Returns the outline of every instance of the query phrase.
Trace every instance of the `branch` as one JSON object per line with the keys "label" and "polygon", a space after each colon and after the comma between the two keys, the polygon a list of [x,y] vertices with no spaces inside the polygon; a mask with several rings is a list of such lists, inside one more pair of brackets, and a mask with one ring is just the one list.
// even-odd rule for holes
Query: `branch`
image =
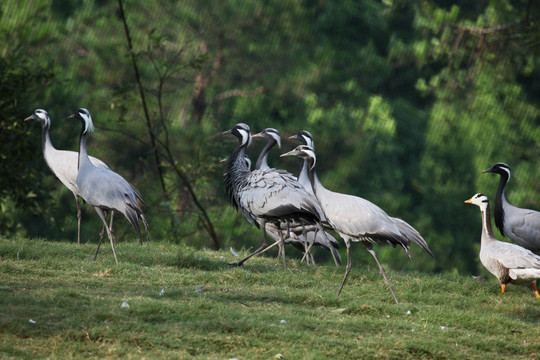
{"label": "branch", "polygon": [[217,102],[225,100],[231,97],[242,97],[247,98],[254,97],[266,91],[266,87],[262,86],[261,86],[249,91],[239,90],[241,89],[228,90],[216,96],[213,100],[213,102]]}
{"label": "branch", "polygon": [[158,170],[159,177],[163,193],[166,199],[168,197],[164,177],[163,170],[161,166],[161,161],[156,146],[156,137],[153,131],[148,109],[146,102],[144,91],[141,81],[138,67],[132,44],[129,28],[125,17],[122,0],[118,0],[120,13],[124,27],[128,48],[136,79],[141,99],[146,122],[147,129],[150,136],[153,153]]}
{"label": "branch", "polygon": [[488,28],[475,27],[471,26],[465,26],[458,24],[450,24],[455,27],[459,30],[463,32],[475,33],[476,34],[485,35],[503,32],[510,30],[520,25],[524,20],[518,20],[518,21],[511,23],[492,27]]}

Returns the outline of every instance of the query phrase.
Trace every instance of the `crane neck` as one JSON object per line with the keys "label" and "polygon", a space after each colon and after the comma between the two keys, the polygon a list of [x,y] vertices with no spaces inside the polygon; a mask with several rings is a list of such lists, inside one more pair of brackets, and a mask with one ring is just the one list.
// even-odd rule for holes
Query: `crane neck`
{"label": "crane neck", "polygon": [[497,190],[495,200],[495,209],[494,213],[495,217],[495,223],[501,234],[501,235],[505,236],[504,227],[504,222],[505,214],[503,205],[507,202],[505,197],[504,190],[505,186],[509,179],[508,173],[504,172],[500,172],[500,181]]}
{"label": "crane neck", "polygon": [[54,173],[53,169],[49,163],[53,157],[53,153],[57,151],[55,147],[53,145],[50,138],[49,127],[49,126],[46,122],[42,127],[42,150],[45,161],[50,171],[54,174]]}
{"label": "crane neck", "polygon": [[259,155],[259,156],[256,163],[255,169],[267,169],[269,168],[268,161],[268,155],[271,148],[277,143],[276,141],[272,139],[273,140],[269,140]]}
{"label": "crane neck", "polygon": [[309,172],[309,166],[308,161],[304,159],[300,165],[300,169],[298,175],[298,182],[304,186],[309,192],[313,193],[313,187],[310,179]]}
{"label": "crane neck", "polygon": [[307,169],[306,169],[309,175],[311,185],[314,193],[317,198],[320,196],[322,191],[326,190],[320,181],[319,180],[316,171],[315,172],[314,159],[309,158],[311,159],[305,159],[304,162],[305,166],[306,164]]}
{"label": "crane neck", "polygon": [[86,133],[83,126],[83,130],[81,131],[79,143],[78,165],[78,169],[89,164],[91,164],[87,151],[86,142]]}
{"label": "crane neck", "polygon": [[42,147],[43,153],[44,155],[50,151],[51,149],[52,151],[56,150],[53,145],[50,138],[49,128],[49,124],[44,124],[42,127]]}
{"label": "crane neck", "polygon": [[229,200],[234,207],[238,209],[238,203],[234,196],[237,185],[244,175],[250,172],[249,166],[247,161],[247,157],[246,153],[247,143],[245,144],[240,144],[233,152],[229,158],[227,163],[225,177],[224,182],[226,190],[229,196]]}

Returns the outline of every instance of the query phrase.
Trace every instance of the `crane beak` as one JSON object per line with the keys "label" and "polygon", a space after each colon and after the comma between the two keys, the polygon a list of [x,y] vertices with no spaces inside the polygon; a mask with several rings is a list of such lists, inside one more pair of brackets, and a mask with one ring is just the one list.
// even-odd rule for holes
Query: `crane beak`
{"label": "crane beak", "polygon": [[255,138],[261,138],[263,137],[262,133],[256,133],[258,134],[254,134],[250,137]]}
{"label": "crane beak", "polygon": [[472,198],[469,199],[464,201],[464,203],[466,203],[471,204],[472,202]]}
{"label": "crane beak", "polygon": [[36,118],[37,117],[33,114],[24,119],[24,121],[35,120]]}
{"label": "crane beak", "polygon": [[66,118],[71,119],[75,118],[75,114],[71,114],[73,115],[70,115]]}
{"label": "crane beak", "polygon": [[484,173],[493,172],[493,168],[495,168],[493,166],[489,168],[481,172]]}
{"label": "crane beak", "polygon": [[220,134],[222,135],[227,134],[231,134],[232,133],[232,129],[226,131],[224,131]]}
{"label": "crane beak", "polygon": [[294,149],[286,153],[281,154],[280,157],[295,156],[296,154],[296,149]]}
{"label": "crane beak", "polygon": [[292,135],[287,138],[290,139],[298,140],[298,135],[296,134],[294,135]]}

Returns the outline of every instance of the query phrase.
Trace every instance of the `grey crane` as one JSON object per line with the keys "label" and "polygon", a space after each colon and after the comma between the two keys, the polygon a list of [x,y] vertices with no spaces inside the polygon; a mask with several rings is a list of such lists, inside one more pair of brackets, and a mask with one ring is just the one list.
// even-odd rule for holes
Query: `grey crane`
{"label": "grey crane", "polygon": [[[280,232],[285,232],[286,236],[285,240],[285,244],[290,244],[304,253],[304,257],[309,264],[309,261],[314,262],[313,254],[310,250],[313,245],[321,247],[331,252],[334,261],[337,267],[341,262],[341,258],[338,250],[339,246],[338,242],[332,235],[325,231],[321,231],[317,225],[308,225],[296,223],[281,223],[279,228],[273,223],[268,223],[266,229],[268,234],[276,241],[280,241]],[[271,149],[277,144],[280,149],[281,145],[281,138],[278,130],[274,128],[267,128],[259,133],[252,135],[252,138],[260,138],[268,140],[258,158],[256,164],[256,169],[260,170],[269,169],[268,160],[268,155]],[[314,197],[310,184],[308,182],[309,189],[301,183]]]}
{"label": "grey crane", "polygon": [[[33,114],[26,118],[24,121],[35,120],[39,122],[42,127],[42,150],[45,161],[49,169],[73,194],[75,198],[77,210],[78,228],[77,236],[78,244],[81,242],[81,209],[79,197],[79,192],[76,185],[78,170],[78,153],[73,151],[57,150],[53,145],[50,138],[50,131],[51,121],[47,111],[40,109],[36,109]],[[108,169],[108,166],[102,161],[92,156],[89,156],[91,162],[97,167]],[[101,242],[105,229],[103,228],[100,234],[100,242]],[[110,226],[112,229],[113,216],[113,212],[111,212],[111,219]]]}
{"label": "grey crane", "polygon": [[540,257],[529,250],[515,244],[499,241],[494,237],[491,226],[489,199],[484,194],[478,193],[464,202],[479,206],[482,216],[482,224],[481,245],[479,257],[484,267],[498,279],[501,285],[501,293],[504,294],[507,283],[517,284],[526,282],[530,282],[536,297],[540,298],[536,285],[536,280],[540,278]]}
{"label": "grey crane", "polygon": [[510,204],[505,197],[504,189],[511,176],[510,166],[502,162],[498,162],[488,169],[483,171],[483,173],[495,173],[500,175],[500,181],[497,190],[495,200],[495,212],[494,210],[495,223],[500,232],[504,236],[508,236],[513,242],[538,254],[540,253],[540,212],[533,210],[516,207]]}
{"label": "grey crane", "polygon": [[389,216],[379,207],[365,199],[350,195],[334,192],[327,189],[320,183],[315,170],[316,156],[315,151],[310,146],[300,145],[291,151],[280,156],[297,156],[307,161],[311,183],[316,196],[323,209],[325,215],[329,223],[333,228],[344,240],[347,251],[347,265],[345,274],[337,294],[339,297],[352,266],[351,262],[350,245],[352,241],[362,243],[375,260],[395,303],[399,303],[384,270],[374,251],[374,244],[378,243],[387,244],[394,246],[399,245],[411,256],[408,248],[411,243],[416,243],[432,256],[427,244],[417,231],[404,221]]}
{"label": "grey crane", "polygon": [[[142,222],[149,242],[148,225],[138,201],[144,204],[140,193],[120,175],[111,170],[97,167],[92,164],[87,153],[86,142],[86,137],[88,133],[93,133],[94,129],[92,119],[88,110],[84,108],[80,108],[74,114],[68,117],[81,120],[82,126],[82,130],[80,135],[79,148],[77,187],[82,198],[88,203],[94,207],[99,216],[102,220],[107,232],[111,244],[116,264],[118,262],[114,245],[114,238],[106,222],[106,212],[110,210],[121,212],[128,220],[134,228],[139,238],[140,243],[142,244],[142,238],[139,223],[139,218]],[[95,259],[99,250],[100,242],[96,251]]]}
{"label": "grey crane", "polygon": [[[320,224],[321,221],[325,221],[324,215],[316,199],[309,195],[291,174],[283,170],[271,169],[250,171],[248,166],[246,150],[252,139],[249,125],[242,123],[238,123],[231,129],[223,132],[223,134],[231,134],[238,138],[238,145],[229,157],[227,161],[224,183],[232,206],[241,210],[248,222],[263,228],[264,235],[262,245],[242,260],[229,265],[234,266],[241,266],[247,260],[267,249],[267,236],[266,223],[274,223],[277,227],[281,222],[294,221],[307,224]],[[285,241],[281,235],[282,246]],[[283,258],[285,268],[285,257]]]}
{"label": "grey crane", "polygon": [[[298,180],[309,192],[314,193],[309,176],[309,165],[307,160],[303,159],[301,166],[299,171]],[[312,134],[306,130],[302,130],[297,134],[293,135],[288,138],[290,139],[294,139],[299,141],[303,144],[308,146],[315,150],[314,142]]]}

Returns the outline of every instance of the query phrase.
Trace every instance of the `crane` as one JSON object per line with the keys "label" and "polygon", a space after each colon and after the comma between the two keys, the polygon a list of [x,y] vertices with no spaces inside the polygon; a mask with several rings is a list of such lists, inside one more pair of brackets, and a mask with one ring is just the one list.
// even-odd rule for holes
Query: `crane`
{"label": "crane", "polygon": [[[72,115],[68,117],[80,120],[82,124],[82,128],[79,143],[79,148],[77,186],[81,196],[86,202],[93,206],[101,219],[106,229],[108,237],[110,241],[116,263],[118,263],[116,252],[114,246],[114,238],[111,231],[106,222],[106,212],[110,210],[117,211],[123,214],[128,220],[134,228],[139,238],[140,243],[142,244],[142,239],[139,222],[139,218],[144,226],[146,233],[148,243],[149,241],[148,225],[138,201],[144,204],[140,193],[120,175],[109,169],[105,169],[94,166],[90,160],[87,152],[86,143],[86,137],[88,133],[93,133],[94,129],[92,119],[88,110],[84,108],[80,108]],[[95,259],[99,250],[100,242],[96,251],[94,258]]]}
{"label": "crane", "polygon": [[350,249],[350,242],[361,242],[375,260],[390,292],[397,305],[398,301],[391,286],[384,269],[377,257],[374,248],[374,244],[389,244],[393,246],[399,245],[411,256],[408,247],[413,242],[419,245],[427,252],[433,256],[427,244],[417,231],[403,220],[390,217],[378,206],[362,198],[356,196],[334,192],[327,189],[320,183],[315,170],[316,156],[314,149],[306,145],[299,145],[294,149],[280,156],[297,156],[307,161],[309,172],[309,177],[316,196],[330,225],[344,240],[347,251],[347,265],[344,277],[337,294],[339,296],[350,272],[352,267]]}
{"label": "crane", "polygon": [[[248,222],[262,227],[264,232],[263,243],[259,248],[243,259],[229,265],[234,266],[241,266],[248,259],[264,251],[267,247],[267,236],[266,223],[273,223],[278,227],[280,223],[294,221],[306,224],[319,224],[326,220],[317,200],[308,193],[304,189],[291,174],[283,170],[271,169],[249,171],[246,150],[252,140],[250,129],[246,123],[238,123],[231,129],[223,132],[223,134],[231,134],[238,138],[238,145],[229,157],[227,161],[224,183],[231,203],[236,209],[240,209]],[[281,234],[281,244],[285,243]],[[284,267],[286,266],[285,257],[283,257]]]}
{"label": "crane", "polygon": [[[78,223],[77,240],[79,245],[81,241],[81,214],[80,195],[76,185],[76,181],[78,172],[78,153],[73,151],[61,150],[57,150],[53,145],[50,138],[50,131],[51,121],[48,112],[42,109],[36,109],[31,116],[24,119],[24,121],[35,120],[41,124],[42,128],[42,150],[45,161],[50,171],[73,193],[76,202]],[[108,169],[108,166],[101,160],[92,156],[89,156],[91,162],[97,167]],[[111,212],[110,226],[112,229],[113,217],[114,212]],[[100,243],[103,237],[105,228],[103,228],[100,234]]]}
{"label": "crane", "polygon": [[508,236],[513,242],[538,254],[540,253],[540,212],[533,210],[521,208],[511,205],[507,200],[504,192],[505,186],[508,182],[511,176],[510,166],[505,163],[498,162],[488,169],[483,171],[483,173],[494,173],[500,175],[500,181],[496,192],[494,217],[496,226],[503,236]]}
{"label": "crane", "polygon": [[[266,229],[268,234],[276,241],[280,241],[280,232],[286,232],[285,244],[291,244],[296,248],[304,252],[304,257],[307,263],[314,262],[313,254],[310,250],[313,245],[319,246],[331,252],[333,258],[336,266],[341,265],[341,258],[338,251],[339,245],[336,239],[330,234],[323,230],[321,231],[317,225],[305,225],[298,223],[281,223],[279,228],[272,223],[268,223]],[[281,148],[281,139],[279,131],[273,128],[267,128],[259,133],[252,135],[252,138],[262,138],[268,141],[260,153],[256,163],[256,169],[259,170],[269,169],[268,160],[268,155],[271,149],[276,145]],[[314,196],[313,192],[309,190],[312,188],[310,184],[308,190]],[[305,184],[302,184],[305,188]]]}

